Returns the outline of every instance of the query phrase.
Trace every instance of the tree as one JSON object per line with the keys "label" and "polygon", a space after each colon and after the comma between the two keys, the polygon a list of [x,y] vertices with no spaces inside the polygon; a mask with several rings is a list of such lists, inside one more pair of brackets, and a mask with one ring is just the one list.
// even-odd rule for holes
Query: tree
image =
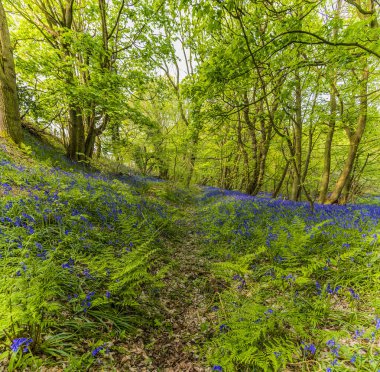
{"label": "tree", "polygon": [[22,131],[19,110],[14,61],[12,52],[8,27],[5,12],[3,6],[2,1],[0,0],[0,42],[1,46],[0,53],[0,61],[1,65],[0,72],[0,137],[11,137],[16,143],[20,143],[22,140]]}
{"label": "tree", "polygon": [[9,0],[10,4],[17,14],[22,17],[43,36],[43,40],[36,41],[51,54],[52,59],[56,64],[55,69],[49,72],[54,77],[54,88],[60,87],[60,99],[66,103],[66,113],[68,125],[63,134],[68,136],[67,147],[67,156],[73,160],[80,160],[92,158],[96,140],[104,131],[112,119],[112,111],[122,106],[120,87],[121,78],[117,71],[117,63],[119,55],[127,48],[124,44],[128,44],[125,25],[128,21],[128,13],[125,9],[126,5],[125,0],[119,0],[107,5],[105,0],[92,0],[86,1],[87,7],[82,5],[81,1],[67,0],[54,0],[50,1],[32,0],[25,1],[15,0]]}

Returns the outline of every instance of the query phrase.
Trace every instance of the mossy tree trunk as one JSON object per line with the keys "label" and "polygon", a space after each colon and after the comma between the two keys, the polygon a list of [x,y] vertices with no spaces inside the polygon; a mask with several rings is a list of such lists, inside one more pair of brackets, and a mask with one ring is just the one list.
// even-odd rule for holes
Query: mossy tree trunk
{"label": "mossy tree trunk", "polygon": [[326,204],[333,204],[338,202],[345,187],[350,178],[361,140],[364,133],[367,121],[368,97],[367,87],[368,85],[369,70],[367,66],[363,72],[362,77],[360,95],[360,99],[359,110],[360,110],[357,127],[355,131],[348,127],[345,128],[350,142],[348,154],[342,171],[337,181],[330,197],[327,199]]}
{"label": "mossy tree trunk", "polygon": [[15,69],[10,40],[9,32],[5,12],[3,6],[2,1],[0,0],[0,137],[5,137],[13,139],[18,145],[22,140],[22,133],[17,92]]}

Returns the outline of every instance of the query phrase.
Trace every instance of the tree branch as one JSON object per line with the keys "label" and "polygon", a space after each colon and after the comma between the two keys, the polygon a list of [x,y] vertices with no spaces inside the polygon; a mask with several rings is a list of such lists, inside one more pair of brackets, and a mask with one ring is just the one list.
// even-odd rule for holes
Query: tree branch
{"label": "tree branch", "polygon": [[370,11],[364,9],[360,6],[361,5],[355,2],[357,1],[351,0],[345,0],[346,2],[347,3],[352,5],[361,13],[365,15],[372,15],[374,14],[374,10],[370,10]]}
{"label": "tree branch", "polygon": [[[255,51],[256,53],[263,48],[276,40],[281,38],[283,36],[290,34],[304,34],[312,37],[320,41],[319,43],[324,43],[322,44],[330,45],[336,47],[336,46],[355,47],[359,48],[380,59],[380,54],[373,50],[372,50],[365,46],[356,42],[332,42],[318,35],[308,31],[300,30],[294,30],[290,31],[287,31],[280,34],[271,39],[266,45],[262,47]],[[301,41],[304,44],[308,44],[312,45],[317,43],[315,42]],[[294,43],[302,43],[299,40],[295,40]]]}
{"label": "tree branch", "polygon": [[109,33],[108,35],[108,39],[110,39],[115,31],[120,21],[121,16],[125,5],[125,0],[123,0],[118,13],[115,23],[112,29]]}

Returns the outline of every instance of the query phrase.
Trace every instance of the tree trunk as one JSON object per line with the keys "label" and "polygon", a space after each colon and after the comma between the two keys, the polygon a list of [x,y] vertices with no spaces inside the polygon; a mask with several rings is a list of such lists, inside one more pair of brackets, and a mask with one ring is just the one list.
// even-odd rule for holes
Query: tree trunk
{"label": "tree trunk", "polygon": [[272,198],[276,198],[279,194],[282,187],[284,181],[288,172],[288,170],[290,162],[288,159],[285,166],[278,184],[274,191],[272,195]]}
{"label": "tree trunk", "polygon": [[100,136],[97,136],[96,143],[96,158],[99,159],[100,159],[101,156],[102,148]]}
{"label": "tree trunk", "polygon": [[23,139],[19,110],[14,62],[12,53],[8,26],[4,9],[1,0],[0,1],[0,61],[0,137],[4,137],[11,138],[15,143],[19,144]]}
{"label": "tree trunk", "polygon": [[293,166],[294,164],[293,181],[291,195],[291,200],[295,201],[299,200],[300,196],[302,179],[301,180],[302,156],[302,99],[301,82],[298,70],[295,75],[296,88],[295,97],[295,107],[294,132],[294,155]]}
{"label": "tree trunk", "polygon": [[92,133],[88,133],[85,144],[85,152],[84,152],[86,159],[90,159],[93,157],[93,153],[95,148],[95,142],[97,135],[98,134],[94,131],[90,132]]}
{"label": "tree trunk", "polygon": [[188,127],[192,132],[190,137],[189,146],[189,150],[187,155],[188,173],[185,182],[186,187],[189,187],[193,177],[195,165],[197,154],[197,150],[199,139],[200,129],[201,131],[200,117],[199,119],[200,109],[196,106],[192,111],[191,123],[192,128]]}
{"label": "tree trunk", "polygon": [[[249,102],[247,92],[245,92],[243,97],[245,106],[243,112],[244,120],[248,128],[251,140],[252,148],[253,171],[248,182],[247,193],[252,194],[256,188],[259,170],[258,165],[258,146],[256,132],[256,123],[252,121],[250,117]],[[259,107],[256,115],[260,114]]]}
{"label": "tree trunk", "polygon": [[248,154],[245,148],[243,140],[242,131],[242,126],[240,113],[239,110],[237,114],[238,116],[238,122],[237,133],[238,145],[241,152],[243,156],[244,164],[244,171],[241,182],[240,189],[241,190],[245,190],[247,189],[250,176],[249,159]]}
{"label": "tree trunk", "polygon": [[[337,81],[337,73],[334,68],[332,75],[332,81],[330,91],[330,115],[328,123],[328,130],[325,142],[324,157],[324,163],[319,195],[319,203],[323,204],[326,201],[330,179],[331,167],[331,160],[332,146],[336,123],[337,99],[336,83]],[[337,0],[337,8],[335,18],[338,21],[340,17],[342,2],[342,0]],[[333,30],[333,39],[336,40],[339,31],[336,25]]]}
{"label": "tree trunk", "polygon": [[189,187],[192,179],[193,177],[196,159],[197,145],[198,145],[199,135],[198,131],[196,131],[193,135],[189,145],[190,149],[188,156],[187,163],[188,161],[188,174],[186,178],[185,183],[186,187]]}
{"label": "tree trunk", "polygon": [[349,128],[346,129],[350,142],[349,147],[349,152],[343,169],[339,178],[336,183],[335,187],[331,195],[327,200],[326,204],[333,204],[338,202],[344,188],[350,177],[356,156],[366,125],[367,121],[367,112],[368,102],[367,89],[369,72],[368,67],[365,67],[362,75],[362,79],[360,93],[360,102],[359,106],[360,110],[357,127],[353,134]]}
{"label": "tree trunk", "polygon": [[70,159],[74,161],[83,160],[84,156],[85,145],[84,134],[84,129],[82,116],[79,109],[71,107],[69,110],[69,119],[70,117],[69,124],[70,128],[69,129],[69,145],[67,151],[67,155]]}
{"label": "tree trunk", "polygon": [[[321,182],[319,198],[319,203],[324,203],[326,200],[328,189],[330,177],[331,167],[331,162],[332,144],[335,130],[337,105],[335,87],[332,85],[330,93],[330,116],[328,124],[328,130],[325,142],[324,157],[324,164],[322,177]],[[335,84],[336,79],[335,77],[333,84]]]}
{"label": "tree trunk", "polygon": [[260,121],[261,123],[261,137],[259,154],[258,163],[258,168],[256,186],[253,191],[252,195],[257,195],[260,191],[264,183],[264,179],[266,170],[266,162],[269,149],[270,145],[272,131],[272,127],[270,124],[266,125],[266,122],[263,117]]}

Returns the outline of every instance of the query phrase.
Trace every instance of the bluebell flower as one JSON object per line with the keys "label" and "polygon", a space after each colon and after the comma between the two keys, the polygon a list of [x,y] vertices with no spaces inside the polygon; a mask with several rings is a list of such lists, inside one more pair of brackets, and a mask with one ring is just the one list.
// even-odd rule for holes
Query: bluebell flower
{"label": "bluebell flower", "polygon": [[83,275],[90,279],[91,279],[93,278],[91,274],[90,273],[89,268],[88,270],[87,268],[83,270]]}
{"label": "bluebell flower", "polygon": [[212,369],[214,371],[222,371],[223,370],[221,366],[219,365],[214,365]]}
{"label": "bluebell flower", "polygon": [[317,294],[320,295],[322,292],[321,286],[319,282],[317,280],[316,283]]}
{"label": "bluebell flower", "polygon": [[104,349],[104,345],[100,345],[102,346],[99,346],[92,351],[91,353],[94,358],[100,351]]}
{"label": "bluebell flower", "polygon": [[338,291],[343,287],[339,286],[338,286],[334,288],[330,285],[330,284],[329,282],[326,289],[327,293],[331,294],[335,294],[339,292]]}
{"label": "bluebell flower", "polygon": [[35,230],[34,231],[33,227],[29,226],[27,226],[25,227],[30,235],[34,234]]}
{"label": "bluebell flower", "polygon": [[280,263],[281,263],[286,260],[286,259],[279,255],[275,257],[274,256],[274,261]]}
{"label": "bluebell flower", "polygon": [[352,338],[356,339],[362,336],[365,332],[364,328],[363,330],[359,331],[361,330],[355,330],[354,337]]}
{"label": "bluebell flower", "polygon": [[311,344],[307,345],[303,343],[305,342],[302,342],[303,347],[302,345],[301,347],[306,353],[310,353],[310,354],[314,355],[316,351],[316,348],[314,344]]}
{"label": "bluebell flower", "polygon": [[311,354],[315,354],[316,350],[316,348],[314,344],[310,344],[308,348],[308,350],[309,350]]}
{"label": "bluebell flower", "polygon": [[22,345],[23,347],[23,352],[27,352],[28,350],[28,346],[34,341],[30,338],[17,338],[12,341],[11,347],[10,347],[13,352],[17,352]]}
{"label": "bluebell flower", "polygon": [[221,333],[225,333],[229,331],[230,329],[230,327],[229,326],[225,324],[221,324],[219,327],[219,329]]}
{"label": "bluebell flower", "polygon": [[70,258],[67,263],[63,263],[61,266],[62,268],[67,269],[72,269],[75,261],[71,258]]}
{"label": "bluebell flower", "polygon": [[360,298],[358,294],[356,293],[355,292],[352,288],[349,288],[349,291],[351,295],[354,299],[359,300],[359,298]]}
{"label": "bluebell flower", "polygon": [[31,216],[24,212],[23,211],[22,216],[32,222],[35,222],[35,219]]}
{"label": "bluebell flower", "polygon": [[332,349],[331,352],[334,356],[339,357],[339,350],[340,346],[338,345],[337,347]]}

